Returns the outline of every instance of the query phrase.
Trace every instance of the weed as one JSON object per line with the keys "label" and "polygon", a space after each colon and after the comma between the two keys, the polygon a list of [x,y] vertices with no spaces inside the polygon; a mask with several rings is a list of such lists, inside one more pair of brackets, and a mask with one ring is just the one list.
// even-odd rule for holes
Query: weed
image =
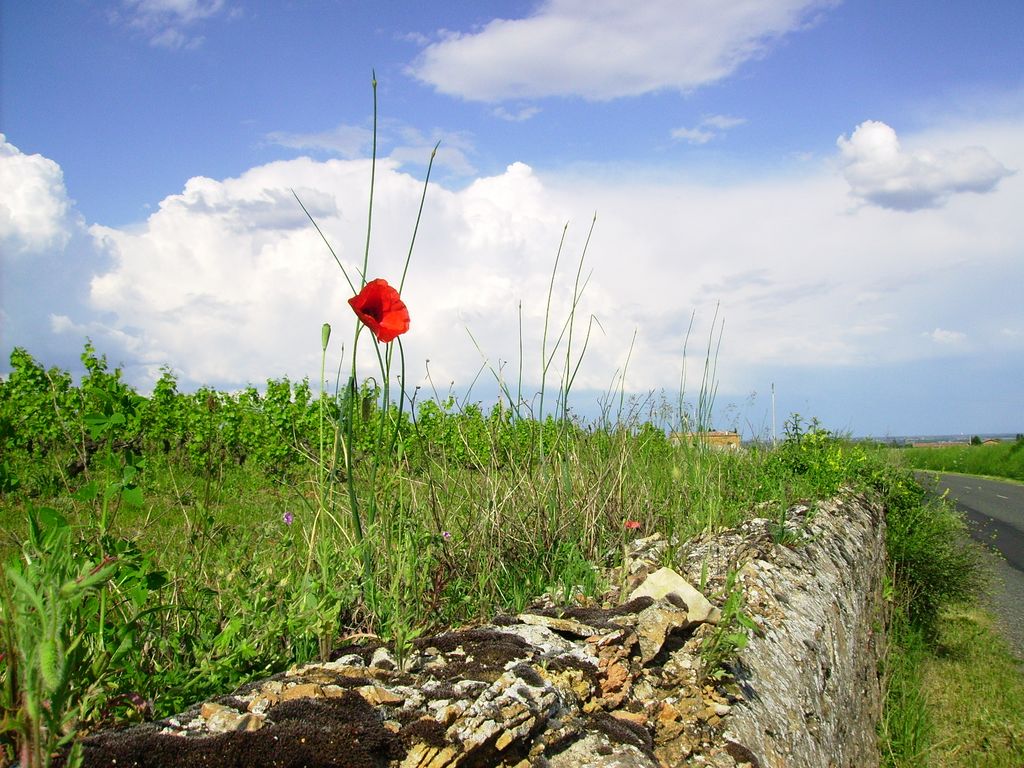
{"label": "weed", "polygon": [[742,586],[737,584],[737,573],[731,569],[727,574],[725,584],[722,591],[724,598],[720,608],[721,616],[718,622],[702,642],[700,650],[701,666],[701,676],[707,680],[720,680],[729,675],[729,665],[736,657],[739,651],[745,648],[749,639],[749,633],[757,631],[757,624],[744,612],[745,600]]}

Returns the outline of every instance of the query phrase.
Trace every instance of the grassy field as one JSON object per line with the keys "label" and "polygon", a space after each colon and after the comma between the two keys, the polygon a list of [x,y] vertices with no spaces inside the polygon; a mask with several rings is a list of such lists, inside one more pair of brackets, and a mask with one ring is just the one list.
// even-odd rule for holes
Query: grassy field
{"label": "grassy field", "polygon": [[1017,440],[1012,442],[1006,441],[992,444],[910,448],[896,449],[897,454],[906,466],[918,469],[953,472],[1009,479],[1024,482],[1024,436],[1018,436]]}
{"label": "grassy field", "polygon": [[626,538],[655,531],[682,539],[697,532],[734,525],[757,510],[780,514],[794,501],[828,497],[847,485],[879,494],[888,505],[894,606],[911,627],[931,627],[940,607],[971,592],[971,561],[957,548],[957,517],[928,508],[910,474],[891,465],[885,453],[856,445],[794,415],[782,444],[722,453],[667,439],[668,428],[688,418],[653,400],[631,401],[594,423],[580,423],[566,410],[541,420],[513,400],[490,409],[444,397],[401,408],[373,386],[314,396],[304,382],[270,381],[261,391],[181,393],[168,373],[150,397],[139,396],[88,346],[82,356],[90,373],[76,385],[64,371],[46,370],[21,349],[12,358],[14,372],[0,384],[0,434],[4,435],[0,502],[5,566],[2,597],[3,744],[8,756],[37,743],[42,765],[49,750],[90,728],[174,713],[197,700],[298,662],[329,657],[352,639],[373,633],[393,643],[399,655],[421,633],[520,609],[545,591],[569,602],[602,591],[601,569],[617,565]]}

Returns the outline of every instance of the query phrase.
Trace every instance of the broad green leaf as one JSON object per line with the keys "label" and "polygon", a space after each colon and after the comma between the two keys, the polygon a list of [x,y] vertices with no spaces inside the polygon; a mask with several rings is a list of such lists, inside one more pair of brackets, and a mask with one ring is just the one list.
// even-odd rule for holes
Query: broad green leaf
{"label": "broad green leaf", "polygon": [[99,485],[94,481],[90,481],[82,486],[71,495],[75,500],[83,502],[89,502],[95,500],[99,492]]}
{"label": "broad green leaf", "polygon": [[54,509],[47,507],[41,507],[36,510],[39,520],[48,529],[64,528],[68,526],[66,518]]}
{"label": "broad green leaf", "polygon": [[142,507],[144,503],[144,497],[141,488],[137,487],[131,487],[129,488],[124,488],[122,492],[122,500],[131,507]]}

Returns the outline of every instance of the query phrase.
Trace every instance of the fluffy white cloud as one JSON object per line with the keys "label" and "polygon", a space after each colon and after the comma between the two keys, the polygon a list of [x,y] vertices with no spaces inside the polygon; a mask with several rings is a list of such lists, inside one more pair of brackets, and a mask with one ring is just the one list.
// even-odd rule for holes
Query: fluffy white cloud
{"label": "fluffy white cloud", "polygon": [[655,0],[629,4],[614,0],[547,0],[528,18],[490,21],[479,33],[450,35],[428,46],[409,69],[413,75],[444,93],[485,102],[553,96],[576,95],[599,101],[664,89],[686,92],[728,76],[744,62],[763,53],[774,40],[807,24],[819,9],[835,4],[829,0],[747,0],[741,3],[723,3],[716,0]]}
{"label": "fluffy white cloud", "polygon": [[[548,282],[564,224],[569,223],[550,317],[559,329],[571,307],[572,282],[594,210],[599,216],[582,274],[591,276],[578,310],[577,343],[590,315],[598,318],[577,386],[603,391],[623,364],[636,332],[626,387],[635,390],[677,387],[685,333],[694,310],[697,318],[688,345],[692,390],[717,306],[726,325],[718,371],[727,392],[767,370],[828,369],[894,364],[953,353],[955,344],[921,344],[924,335],[938,342],[957,340],[947,328],[980,340],[980,327],[1018,327],[1020,311],[1002,303],[994,316],[980,297],[997,285],[1024,280],[1018,255],[1024,224],[1017,210],[1024,194],[1018,179],[1008,179],[1004,195],[965,197],[958,206],[897,219],[871,207],[849,215],[845,182],[824,166],[797,176],[712,187],[678,180],[658,183],[536,174],[526,165],[515,163],[458,191],[432,184],[404,294],[412,315],[412,329],[404,339],[409,380],[423,384],[427,365],[438,389],[471,383],[483,363],[468,331],[506,381],[516,381],[521,347],[527,387],[538,383]],[[150,369],[167,362],[187,381],[235,385],[283,374],[315,376],[319,368],[319,327],[326,320],[334,325],[332,368],[356,321],[345,304],[352,291],[288,190],[294,188],[327,235],[354,280],[362,260],[369,164],[366,160],[295,160],[262,166],[229,180],[193,179],[137,229],[92,228],[112,266],[92,281],[92,303],[126,349]],[[379,165],[369,277],[399,280],[423,185],[390,159]],[[1012,162],[1024,161],[1016,126],[1007,126],[986,139]],[[67,329],[94,326],[72,317],[57,324]],[[952,311],[966,303],[975,308],[967,321]]]}
{"label": "fluffy white cloud", "polygon": [[38,154],[26,155],[0,135],[0,245],[5,254],[14,256],[34,252],[63,249],[69,239],[72,222],[68,219],[71,208],[64,185],[62,171],[57,163]]}
{"label": "fluffy white cloud", "polygon": [[192,33],[192,27],[197,23],[222,13],[227,9],[226,0],[122,0],[122,11],[114,11],[110,14],[114,20],[122,22],[144,34],[153,46],[174,49],[200,45],[203,38]]}
{"label": "fluffy white cloud", "polygon": [[[716,311],[726,327],[716,369],[723,397],[736,397],[789,379],[785,392],[827,380],[840,415],[850,407],[835,387],[875,376],[878,370],[931,370],[953,355],[979,369],[1006,366],[1020,348],[1024,316],[1015,292],[1024,279],[1019,243],[1024,242],[1024,174],[1005,178],[997,195],[961,196],[952,204],[901,217],[869,206],[850,213],[847,183],[827,164],[801,163],[802,172],[725,184],[607,173],[546,174],[514,162],[502,172],[456,189],[432,183],[404,293],[412,314],[412,330],[403,338],[410,384],[465,387],[480,373],[477,397],[494,390],[480,352],[508,383],[518,381],[521,349],[525,392],[537,391],[548,284],[564,225],[569,222],[551,306],[549,346],[570,311],[578,259],[595,209],[599,216],[583,269],[586,291],[577,309],[576,350],[590,316],[597,318],[576,389],[606,391],[629,358],[626,391],[676,390],[690,314],[696,317],[688,345],[688,392],[694,394]],[[230,388],[276,376],[318,376],[321,322],[334,325],[328,366],[333,370],[350,349],[355,320],[346,302],[352,291],[292,195],[293,188],[317,220],[355,281],[363,256],[369,163],[364,159],[316,161],[302,158],[253,168],[235,179],[194,178],[139,226],[74,228],[65,250],[5,261],[0,314],[0,343],[25,345],[47,363],[73,367],[86,334],[143,389],[169,364],[187,387],[201,383]],[[388,158],[380,163],[368,276],[399,282],[422,191],[422,181]],[[1024,165],[1023,124],[1009,120],[908,137],[908,143],[926,146],[985,146],[1010,165]],[[34,176],[18,173],[3,200],[20,199]],[[59,168],[43,157],[29,165],[59,179]],[[371,346],[363,343],[362,373],[376,371]],[[793,402],[791,407],[823,416],[818,391],[812,404]],[[558,354],[551,375],[557,381],[564,356]],[[576,402],[592,408],[590,394]]]}
{"label": "fluffy white cloud", "polygon": [[[98,244],[112,258],[113,268],[92,281],[93,306],[118,318],[115,327],[137,337],[134,347],[146,350],[147,363],[172,362],[188,381],[243,383],[286,372],[311,375],[319,366],[319,327],[325,320],[335,325],[335,343],[349,344],[355,319],[345,302],[352,292],[327,249],[288,190],[293,187],[329,239],[352,280],[357,282],[363,254],[369,164],[366,160],[317,162],[301,159],[254,168],[235,180],[190,179],[182,194],[167,198],[141,229],[129,231],[96,226],[92,230]],[[546,209],[542,185],[527,167],[517,163],[499,177],[479,179],[458,194],[439,187],[432,188],[404,296],[413,314],[413,330],[404,340],[410,359],[410,377],[422,378],[427,358],[440,386],[467,382],[482,361],[467,335],[467,326],[488,342],[497,330],[504,342],[517,322],[516,298],[529,302],[522,313],[533,324],[544,308],[530,299],[543,291],[563,217]],[[381,276],[398,284],[423,189],[420,181],[399,171],[392,160],[378,164],[369,278]]]}
{"label": "fluffy white cloud", "polygon": [[841,153],[844,175],[850,185],[852,194],[870,204],[895,210],[910,211],[941,206],[954,194],[966,192],[985,193],[994,190],[999,181],[1012,173],[982,147],[974,146],[948,151],[934,151],[927,149],[904,151],[895,131],[883,122],[869,120],[860,124],[849,138],[840,135],[837,144]]}

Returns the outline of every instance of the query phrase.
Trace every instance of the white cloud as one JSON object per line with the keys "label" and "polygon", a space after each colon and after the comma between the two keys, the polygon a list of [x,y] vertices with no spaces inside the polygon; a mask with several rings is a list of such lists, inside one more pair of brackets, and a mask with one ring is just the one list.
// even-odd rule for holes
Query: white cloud
{"label": "white cloud", "polygon": [[[378,127],[378,152],[401,165],[426,166],[435,147],[438,146],[433,165],[463,176],[472,174],[476,171],[469,157],[476,150],[469,134],[436,129],[428,136],[417,129],[394,121],[387,121]],[[349,159],[364,157],[369,153],[373,139],[372,129],[344,124],[333,129],[318,133],[296,134],[285,132],[272,132],[266,135],[266,141],[289,148],[304,151],[321,152]]]}
{"label": "white cloud", "polygon": [[437,148],[433,163],[435,168],[444,168],[457,175],[466,176],[473,175],[477,171],[468,157],[475,152],[475,146],[469,134],[462,132],[443,131],[435,129],[429,136],[410,126],[401,126],[395,132],[394,145],[390,150],[388,157],[402,166],[425,166],[429,160],[432,153]]}
{"label": "white cloud", "polygon": [[68,219],[71,208],[64,185],[62,171],[57,163],[38,154],[26,155],[0,135],[0,244],[4,253],[12,256],[50,250],[62,250],[67,243],[73,223]]}
{"label": "white cloud", "polygon": [[[677,178],[540,174],[520,162],[457,190],[432,183],[404,293],[412,314],[412,329],[404,338],[409,381],[421,384],[428,364],[438,389],[470,383],[482,364],[466,328],[508,381],[516,381],[521,347],[527,392],[537,385],[547,288],[564,223],[570,222],[550,317],[558,327],[569,310],[577,260],[594,210],[599,216],[583,272],[592,276],[577,312],[581,325],[592,315],[598,318],[577,387],[604,390],[623,363],[637,332],[625,386],[632,391],[677,387],[686,326],[697,311],[688,349],[690,389],[695,389],[716,305],[726,322],[718,370],[722,393],[765,389],[767,378],[804,371],[809,380],[824,373],[943,359],[959,349],[1001,361],[1020,339],[999,330],[1024,328],[1024,316],[1009,287],[1024,283],[1019,247],[1024,240],[1024,176],[1007,177],[999,195],[961,197],[956,204],[903,218],[869,207],[849,216],[846,183],[826,164],[755,181],[708,185]],[[71,252],[41,269],[24,269],[8,288],[2,310],[63,342],[72,362],[85,334],[144,387],[165,363],[179,372],[185,387],[205,382],[228,388],[280,375],[317,377],[321,322],[333,323],[330,368],[349,347],[355,321],[346,302],[352,291],[289,191],[295,189],[353,276],[362,262],[369,163],[366,159],[316,161],[300,158],[256,167],[234,179],[193,178],[141,225],[128,228],[92,226],[88,252]],[[405,173],[394,158],[379,162],[369,275],[399,281],[422,190],[421,175]],[[1024,164],[1023,125],[1010,121],[909,139],[937,146],[983,144],[1011,164]],[[76,285],[89,285],[89,309],[55,294],[32,319],[24,313],[50,281],[77,268]],[[362,361],[368,374],[376,365],[371,354]]]}
{"label": "white cloud", "polygon": [[535,116],[541,111],[539,107],[533,106],[524,106],[515,110],[511,110],[499,105],[492,110],[492,114],[501,119],[511,122],[524,122]]}
{"label": "white cloud", "polygon": [[937,327],[931,332],[924,335],[939,344],[946,345],[955,345],[966,341],[967,335],[962,332],[943,329]]}
{"label": "white cloud", "polygon": [[722,115],[710,115],[702,119],[702,124],[708,125],[721,130],[727,130],[731,128],[736,127],[745,123],[747,119],[730,116]]}
{"label": "white cloud", "polygon": [[114,11],[110,14],[115,21],[121,22],[145,35],[152,46],[173,49],[196,47],[202,43],[203,38],[193,33],[193,29],[198,23],[228,11],[226,0],[122,0],[122,11]]}
{"label": "white cloud", "polygon": [[948,151],[921,149],[907,152],[903,149],[895,131],[883,122],[869,120],[860,124],[849,138],[841,135],[837,141],[841,155],[844,176],[850,185],[852,194],[870,204],[894,210],[910,211],[943,206],[952,195],[965,192],[986,193],[994,190],[999,181],[1013,173],[992,156],[986,148],[974,146]]}
{"label": "white cloud", "polygon": [[719,136],[725,131],[745,123],[746,119],[720,115],[712,115],[703,117],[698,126],[692,128],[682,127],[674,129],[671,133],[673,139],[685,141],[689,143],[701,145],[706,143]]}
{"label": "white cloud", "polygon": [[762,55],[776,39],[807,25],[818,10],[835,4],[829,0],[747,0],[741,3],[723,3],[712,0],[655,0],[629,4],[614,0],[547,0],[531,15],[522,19],[495,19],[477,33],[449,34],[426,48],[410,68],[410,73],[444,93],[484,102],[556,96],[579,96],[594,100],[605,100],[665,89],[687,92],[724,78],[752,58]]}
{"label": "white cloud", "polygon": [[714,138],[716,134],[711,130],[700,128],[686,128],[682,127],[674,129],[671,133],[673,139],[685,141],[692,144],[702,145]]}
{"label": "white cloud", "polygon": [[300,134],[278,131],[267,134],[266,138],[269,142],[288,148],[310,151],[323,151],[348,159],[364,156],[368,147],[372,146],[373,134],[372,130],[366,127],[342,124],[333,129],[321,132]]}
{"label": "white cloud", "polygon": [[[468,327],[496,367],[506,361],[505,377],[514,378],[520,349],[518,304],[522,302],[525,382],[536,384],[548,281],[564,223],[570,222],[551,318],[561,323],[570,307],[571,282],[593,210],[599,213],[584,272],[594,271],[577,316],[600,319],[577,384],[603,390],[626,357],[634,330],[638,333],[626,385],[638,389],[677,386],[683,339],[692,310],[698,313],[688,352],[699,359],[718,301],[727,324],[719,372],[727,386],[755,370],[868,366],[927,358],[972,332],[957,312],[964,302],[976,308],[970,322],[985,320],[985,302],[965,294],[1024,277],[1016,250],[1024,236],[1017,179],[1004,196],[966,198],[954,212],[930,211],[912,219],[897,219],[870,209],[848,216],[845,184],[824,165],[804,176],[722,186],[540,175],[516,162],[496,176],[480,178],[459,192],[432,184],[404,294],[414,318],[411,332],[404,338],[409,378],[420,382],[427,360],[438,388],[471,382],[482,362],[467,333]],[[287,190],[296,189],[353,275],[363,256],[368,161],[298,159],[254,168],[234,180],[192,179],[139,229],[92,228],[97,242],[111,257],[113,266],[92,281],[92,301],[151,369],[168,362],[190,382],[245,383],[284,373],[315,376],[319,366],[319,327],[325,320],[335,324],[335,339],[348,340],[354,321],[345,303],[350,292],[330,256]],[[388,159],[379,165],[369,276],[398,281],[422,190],[421,181]],[[1015,161],[1024,158],[1013,125],[990,139]],[[1021,322],[1019,313],[1000,307],[1002,327]],[[937,344],[921,345],[921,323],[937,329],[927,335]]]}

